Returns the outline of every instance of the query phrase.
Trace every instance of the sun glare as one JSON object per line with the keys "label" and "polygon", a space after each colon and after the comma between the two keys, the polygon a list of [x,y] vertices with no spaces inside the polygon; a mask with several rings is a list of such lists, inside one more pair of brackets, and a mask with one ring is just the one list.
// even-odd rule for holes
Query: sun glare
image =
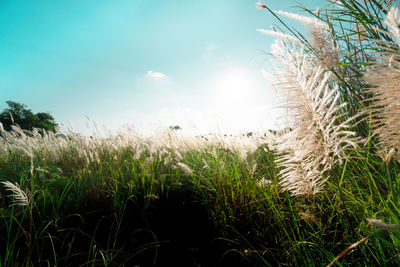
{"label": "sun glare", "polygon": [[215,80],[214,86],[211,86],[210,101],[211,106],[220,110],[225,111],[242,109],[250,106],[256,102],[256,96],[254,88],[255,88],[254,83],[249,76],[248,71],[240,69],[234,69],[236,70],[231,70],[224,73]]}
{"label": "sun glare", "polygon": [[212,89],[212,92],[210,101],[212,105],[217,108],[225,111],[233,109],[239,109],[248,106],[250,106],[255,99],[254,84],[248,76],[245,70],[236,69],[238,70],[229,71],[220,76],[216,81],[215,85]]}

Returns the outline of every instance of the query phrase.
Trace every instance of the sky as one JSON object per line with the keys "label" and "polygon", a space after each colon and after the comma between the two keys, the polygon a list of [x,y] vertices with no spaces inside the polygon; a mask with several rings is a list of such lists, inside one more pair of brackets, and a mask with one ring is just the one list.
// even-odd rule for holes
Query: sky
{"label": "sky", "polygon": [[[280,126],[276,121],[281,112],[275,108],[279,101],[263,76],[260,69],[273,70],[267,53],[274,38],[259,33],[255,29],[270,29],[270,25],[278,24],[275,18],[265,10],[257,10],[253,0],[193,0],[189,1],[173,0],[156,1],[138,0],[68,0],[63,1],[43,0],[0,0],[0,111],[7,107],[5,101],[10,100],[25,104],[34,112],[50,112],[65,129],[71,122],[76,132],[88,133],[88,117],[99,125],[105,125],[110,129],[115,130],[126,124],[134,125],[139,131],[151,132],[163,127],[178,125],[189,132],[202,133],[217,131],[229,133],[271,129]],[[326,5],[324,0],[293,1],[289,0],[271,0],[263,2],[272,9],[297,12],[296,4],[301,3],[312,9]]]}

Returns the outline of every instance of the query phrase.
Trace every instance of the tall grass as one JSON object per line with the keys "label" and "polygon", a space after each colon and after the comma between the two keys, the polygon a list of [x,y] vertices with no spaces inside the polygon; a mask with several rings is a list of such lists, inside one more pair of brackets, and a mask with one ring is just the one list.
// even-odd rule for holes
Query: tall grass
{"label": "tall grass", "polygon": [[[315,12],[304,7],[302,15],[270,10],[267,5],[258,2],[258,7],[279,18],[283,31],[259,30],[278,38],[272,49],[276,70],[275,74],[266,76],[279,93],[288,112],[289,131],[254,133],[234,136],[219,134],[192,137],[170,129],[147,138],[130,129],[115,133],[95,131],[91,137],[80,135],[71,131],[65,134],[54,134],[37,130],[25,131],[16,126],[9,133],[0,128],[0,266],[133,266],[137,265],[182,266],[198,265],[205,266],[348,265],[400,265],[400,242],[398,228],[400,221],[400,166],[398,162],[397,74],[398,68],[398,11],[391,1],[350,1],[330,3]],[[288,26],[285,19],[295,19],[309,28],[309,33],[301,33]]]}
{"label": "tall grass", "polygon": [[[340,201],[349,193],[350,206],[356,203],[355,194],[366,194],[361,185],[366,182],[375,187],[375,192],[370,192],[371,203],[379,196],[379,202],[385,207],[379,212],[399,210],[394,203],[386,207],[397,196],[398,180],[397,173],[398,165],[391,160],[393,156],[397,162],[398,122],[398,70],[399,26],[398,9],[393,1],[352,1],[334,1],[325,8],[313,11],[302,7],[310,16],[305,16],[279,11],[272,11],[265,5],[258,4],[258,8],[265,9],[276,17],[280,15],[300,22],[309,28],[308,37],[297,33],[280,19],[283,25],[288,31],[276,33],[269,31],[262,32],[280,38],[272,47],[272,55],[283,68],[278,68],[274,75],[266,75],[280,94],[291,116],[289,120],[294,130],[279,138],[275,149],[280,157],[280,178],[283,188],[295,195],[306,194],[314,198],[311,205],[315,205],[315,195],[320,193],[324,184],[328,184],[329,188],[326,192],[335,192]],[[347,183],[354,184],[349,188],[344,186],[344,178],[349,172],[349,162],[355,165],[350,167],[360,169],[360,164],[366,164],[369,174],[364,177],[365,182],[359,180],[357,175],[352,176]],[[354,243],[332,260],[331,265],[343,258],[352,250],[377,235],[366,235],[358,241]],[[372,225],[386,230],[395,229],[397,225],[389,226],[376,219],[368,220]],[[379,246],[378,252],[386,257],[390,256],[398,264],[398,252],[394,250],[388,252]],[[398,242],[398,235],[390,236],[385,231],[385,245],[392,245]],[[335,172],[345,159],[347,169],[340,174]],[[377,165],[381,165],[385,171],[385,176],[378,175]],[[393,213],[385,218],[398,222],[398,215]],[[373,153],[382,159],[379,163],[372,159]],[[334,145],[327,145],[327,140],[331,141]],[[355,232],[356,228],[352,227],[345,231],[351,230]],[[335,187],[329,186],[330,181]],[[366,215],[360,218],[368,219]],[[356,210],[351,211],[359,215]]]}

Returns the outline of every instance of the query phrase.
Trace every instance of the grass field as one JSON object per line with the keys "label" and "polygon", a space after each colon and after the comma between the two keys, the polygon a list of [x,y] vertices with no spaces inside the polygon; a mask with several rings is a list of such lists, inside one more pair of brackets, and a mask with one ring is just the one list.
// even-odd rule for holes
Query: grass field
{"label": "grass field", "polygon": [[[266,76],[279,93],[288,110],[290,131],[235,135],[213,134],[202,136],[187,136],[179,131],[167,130],[147,138],[129,130],[113,134],[95,131],[91,137],[69,132],[64,135],[22,130],[16,126],[9,132],[1,130],[0,145],[0,266],[298,266],[344,265],[359,266],[400,266],[400,159],[399,72],[400,21],[395,1],[360,1],[348,0],[314,11],[303,8],[308,17],[280,11],[273,11],[263,4],[257,3],[260,9],[281,19],[281,31],[259,30],[279,38],[270,51],[278,66],[274,74]],[[285,24],[284,17],[302,22],[311,32],[303,35]]]}

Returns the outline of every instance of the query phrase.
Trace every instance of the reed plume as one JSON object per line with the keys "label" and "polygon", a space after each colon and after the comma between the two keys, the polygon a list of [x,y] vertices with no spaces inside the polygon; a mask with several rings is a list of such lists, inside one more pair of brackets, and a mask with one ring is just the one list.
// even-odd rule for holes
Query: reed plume
{"label": "reed plume", "polygon": [[368,222],[372,225],[378,228],[390,231],[391,230],[393,230],[400,229],[400,224],[387,224],[382,221],[383,220],[377,219],[367,219]]}
{"label": "reed plume", "polygon": [[309,46],[319,58],[319,64],[325,67],[330,68],[338,64],[339,64],[339,50],[332,37],[331,36],[332,34],[329,25],[314,17],[303,16],[298,14],[279,10],[276,13],[286,17],[297,21],[308,27],[311,37],[307,42]]}
{"label": "reed plume", "polygon": [[11,207],[12,206],[22,206],[29,205],[29,200],[26,193],[23,191],[17,183],[14,184],[8,181],[3,181],[5,182],[1,182],[4,186],[6,190],[6,191],[10,191],[9,197],[10,196],[13,200]]}
{"label": "reed plume", "polygon": [[[329,172],[336,162],[341,162],[346,156],[345,152],[349,147],[356,148],[359,141],[354,132],[347,130],[356,117],[344,120],[346,103],[339,104],[340,95],[338,87],[334,85],[331,72],[326,70],[326,62],[305,52],[303,47],[290,43],[290,38],[285,38],[285,42],[279,39],[272,45],[272,53],[275,59],[282,67],[275,69],[275,73],[269,76],[273,86],[279,94],[284,103],[282,107],[287,109],[290,126],[293,130],[277,139],[275,147],[278,153],[278,165],[281,169],[280,174],[281,179],[280,184],[294,195],[311,195],[322,191],[324,183],[329,177]],[[306,25],[313,25],[317,23],[312,18],[304,19],[304,17],[291,15],[295,19],[304,21]],[[318,28],[322,29],[322,25],[318,24]]]}
{"label": "reed plume", "polygon": [[[371,108],[371,122],[373,131],[379,138],[379,144],[382,150],[400,149],[400,89],[398,85],[400,78],[400,33],[398,28],[400,24],[399,14],[399,7],[391,7],[384,22],[388,30],[375,29],[388,37],[386,40],[377,40],[377,44],[378,55],[375,62],[368,68],[365,77],[366,82],[372,86],[365,90],[373,95],[370,99],[371,103],[369,107]],[[400,154],[398,153],[392,153],[397,160],[400,160]]]}

